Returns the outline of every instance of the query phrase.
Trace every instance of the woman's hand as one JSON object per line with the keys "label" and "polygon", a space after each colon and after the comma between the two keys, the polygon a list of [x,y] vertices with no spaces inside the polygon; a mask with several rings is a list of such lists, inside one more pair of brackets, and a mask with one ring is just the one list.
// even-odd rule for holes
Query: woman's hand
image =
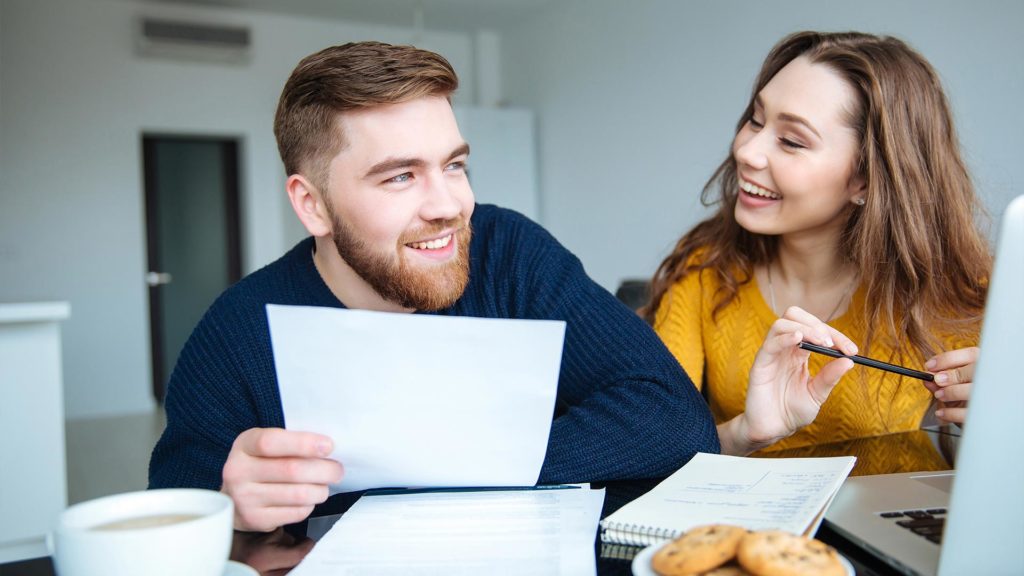
{"label": "woman's hand", "polygon": [[767,446],[792,434],[815,419],[820,408],[840,378],[854,366],[853,362],[845,357],[828,362],[813,378],[809,373],[808,366],[809,352],[797,347],[802,340],[838,350],[847,355],[857,354],[857,346],[847,337],[809,313],[797,307],[790,307],[782,317],[774,322],[757,354],[749,375],[745,413],[719,426],[719,432],[724,454],[743,455]]}
{"label": "woman's hand", "polygon": [[939,402],[939,408],[935,413],[941,422],[963,424],[966,416],[967,405],[973,381],[974,369],[981,350],[976,347],[969,347],[945,352],[934,356],[925,363],[925,368],[936,375],[934,382],[926,382],[925,385]]}

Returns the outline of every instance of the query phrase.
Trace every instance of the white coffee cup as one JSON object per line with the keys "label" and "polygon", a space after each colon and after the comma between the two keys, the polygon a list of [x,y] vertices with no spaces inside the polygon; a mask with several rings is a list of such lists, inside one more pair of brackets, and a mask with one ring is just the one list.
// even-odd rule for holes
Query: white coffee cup
{"label": "white coffee cup", "polygon": [[216,491],[195,489],[160,489],[112,495],[73,505],[61,514],[56,528],[47,540],[58,576],[136,575],[157,576],[221,576],[225,569],[232,541],[233,503],[229,497]]}

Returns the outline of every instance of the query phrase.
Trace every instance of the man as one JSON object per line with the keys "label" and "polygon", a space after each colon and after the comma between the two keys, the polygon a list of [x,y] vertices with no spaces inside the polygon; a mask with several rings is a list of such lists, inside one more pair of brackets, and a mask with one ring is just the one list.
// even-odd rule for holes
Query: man
{"label": "man", "polygon": [[[593,481],[666,476],[699,451],[718,452],[716,429],[701,396],[651,330],[635,315],[587,277],[579,261],[536,224],[513,212],[476,204],[465,173],[469,147],[461,137],[448,99],[458,85],[454,71],[442,56],[413,48],[367,42],[328,48],[301,61],[285,85],[275,118],[275,133],[288,176],[286,187],[293,209],[311,235],[283,257],[230,288],[213,304],[186,344],[170,380],[166,402],[167,428],[151,456],[150,487],[189,486],[220,489],[233,497],[236,505],[235,528],[262,532],[305,519],[328,495],[327,485],[343,478],[343,464],[324,457],[332,452],[332,439],[315,433],[285,430],[265,311],[266,303],[356,308],[383,311],[502,318],[558,319],[568,322],[554,418],[540,483]],[[430,346],[445,354],[444,333],[430,342],[407,342],[396,336],[393,354],[400,360],[404,346]]]}

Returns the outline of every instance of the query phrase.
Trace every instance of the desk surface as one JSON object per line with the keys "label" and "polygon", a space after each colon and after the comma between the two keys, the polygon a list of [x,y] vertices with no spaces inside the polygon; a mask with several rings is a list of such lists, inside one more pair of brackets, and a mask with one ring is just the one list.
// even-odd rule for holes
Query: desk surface
{"label": "desk surface", "polygon": [[[853,455],[859,459],[852,473],[858,475],[927,470],[948,470],[955,455],[957,435],[928,430],[851,440],[832,444],[773,452],[765,457],[795,457]],[[270,534],[250,534],[236,533],[231,554],[232,559],[249,564],[264,574],[284,575],[312,548],[312,541],[299,539],[279,530]],[[824,526],[817,533],[818,538],[834,546],[855,565],[858,575],[891,574],[890,570]],[[596,541],[597,571],[600,576],[629,576],[631,555],[640,549],[620,546],[603,546]],[[652,488],[658,479],[606,483],[602,486],[607,489],[603,517]],[[53,576],[54,572],[49,557],[0,566],[0,576]]]}

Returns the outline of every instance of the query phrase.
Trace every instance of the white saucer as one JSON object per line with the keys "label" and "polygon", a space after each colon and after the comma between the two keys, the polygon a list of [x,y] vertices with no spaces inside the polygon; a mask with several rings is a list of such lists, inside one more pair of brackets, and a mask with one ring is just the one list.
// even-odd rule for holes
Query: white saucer
{"label": "white saucer", "polygon": [[234,561],[229,560],[222,575],[225,576],[260,576],[258,572],[250,566]]}
{"label": "white saucer", "polygon": [[[645,548],[638,553],[634,558],[631,564],[631,568],[633,576],[658,576],[651,567],[651,560],[655,552],[664,544],[657,544]],[[855,576],[855,570],[848,560],[839,553],[838,556],[845,569],[848,576]]]}

